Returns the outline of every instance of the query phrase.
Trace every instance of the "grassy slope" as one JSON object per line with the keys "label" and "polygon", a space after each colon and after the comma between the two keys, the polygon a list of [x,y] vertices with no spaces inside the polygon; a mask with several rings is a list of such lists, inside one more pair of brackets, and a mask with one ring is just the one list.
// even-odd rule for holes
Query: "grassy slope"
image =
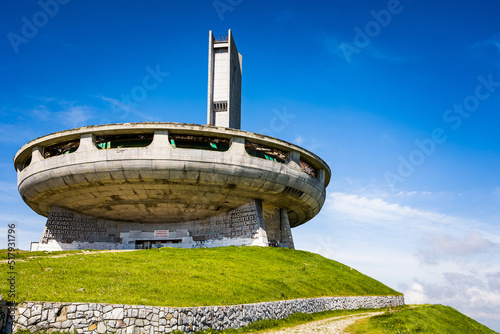
{"label": "grassy slope", "polygon": [[406,308],[401,311],[394,313],[387,313],[357,322],[357,323],[347,328],[347,332],[353,334],[367,333],[374,334],[408,333],[451,334],[463,333],[486,334],[495,334],[496,332],[457,311],[453,308],[441,305],[425,305],[412,308]]}
{"label": "grassy slope", "polygon": [[98,251],[96,250],[79,250],[57,251],[50,252],[44,251],[37,251],[33,252],[22,250],[17,250],[10,252],[6,249],[0,249],[0,260],[8,260],[9,256],[9,253],[13,253],[16,260],[23,260],[29,257],[41,257],[61,255],[68,254],[81,254],[92,251]]}
{"label": "grassy slope", "polygon": [[[16,280],[17,302],[24,300],[41,301],[94,302],[175,306],[222,305],[325,296],[392,295],[400,294],[381,283],[346,266],[316,254],[279,248],[243,247],[226,247],[210,249],[177,249],[169,248],[111,253],[93,253],[54,258],[40,257],[16,263],[17,276]],[[0,293],[7,297],[7,264],[0,264]],[[80,288],[85,288],[85,292],[77,292]]]}

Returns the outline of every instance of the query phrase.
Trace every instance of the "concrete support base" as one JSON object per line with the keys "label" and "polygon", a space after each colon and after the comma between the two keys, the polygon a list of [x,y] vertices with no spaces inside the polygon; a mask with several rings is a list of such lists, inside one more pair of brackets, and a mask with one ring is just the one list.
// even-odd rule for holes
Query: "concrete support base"
{"label": "concrete support base", "polygon": [[[185,248],[237,246],[282,246],[293,248],[293,241],[287,217],[285,210],[269,206],[263,206],[260,201],[255,200],[244,205],[220,215],[209,217],[202,220],[159,224],[110,221],[96,218],[59,207],[53,207],[48,218],[40,243],[31,243],[31,251],[49,251],[89,249],[136,249],[170,247]],[[274,238],[268,238],[269,233]]]}

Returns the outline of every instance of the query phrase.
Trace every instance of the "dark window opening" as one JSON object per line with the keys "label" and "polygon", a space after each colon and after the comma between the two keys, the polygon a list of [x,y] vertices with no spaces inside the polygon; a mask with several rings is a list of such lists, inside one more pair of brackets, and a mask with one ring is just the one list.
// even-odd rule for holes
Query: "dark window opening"
{"label": "dark window opening", "polygon": [[292,197],[299,198],[303,195],[304,192],[300,190],[287,186],[286,186],[282,193],[286,195],[288,195]]}
{"label": "dark window opening", "polygon": [[79,138],[78,140],[70,141],[45,147],[43,151],[43,156],[44,158],[48,158],[56,156],[63,155],[75,152],[78,149],[80,142]]}
{"label": "dark window opening", "polygon": [[250,142],[245,142],[245,148],[248,154],[252,156],[257,157],[276,162],[285,163],[286,159],[286,152],[259,144]]}
{"label": "dark window opening", "polygon": [[308,163],[302,160],[300,160],[300,166],[302,170],[303,171],[308,174],[314,177],[317,177],[317,170]]}
{"label": "dark window opening", "polygon": [[124,148],[128,148],[145,147],[149,146],[153,140],[153,133],[145,133],[141,134],[134,134],[112,135],[96,136],[96,145],[98,149]]}
{"label": "dark window opening", "polygon": [[182,242],[182,239],[172,239],[170,240],[136,240],[135,243],[135,249],[145,249],[158,248],[167,247],[171,244],[178,244]]}
{"label": "dark window opening", "polygon": [[227,101],[218,101],[213,103],[213,108],[215,112],[220,112],[229,110],[228,109],[228,105]]}
{"label": "dark window opening", "polygon": [[219,138],[200,136],[169,134],[169,139],[172,146],[176,148],[199,149],[205,150],[220,151],[226,151],[229,149],[230,143],[229,139],[223,138]]}
{"label": "dark window opening", "polygon": [[19,171],[21,171],[30,165],[30,164],[32,160],[32,154],[30,154],[23,162],[18,165],[19,167]]}

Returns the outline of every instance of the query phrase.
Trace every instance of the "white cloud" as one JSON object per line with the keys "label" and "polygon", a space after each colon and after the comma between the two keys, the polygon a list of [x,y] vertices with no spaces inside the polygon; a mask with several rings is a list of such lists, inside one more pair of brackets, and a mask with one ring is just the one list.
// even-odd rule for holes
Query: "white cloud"
{"label": "white cloud", "polygon": [[294,143],[298,144],[296,145],[300,145],[304,142],[304,138],[303,140],[302,136],[299,135],[295,138]]}
{"label": "white cloud", "polygon": [[487,324],[489,319],[492,324],[496,324],[500,319],[500,294],[487,288],[485,283],[485,279],[482,275],[477,275],[457,273],[446,273],[442,275],[445,279],[440,283],[427,283],[416,279],[411,288],[404,292],[406,303],[428,303],[448,305],[473,318],[478,319],[483,323]]}
{"label": "white cloud", "polygon": [[476,42],[472,47],[480,56],[485,58],[495,64],[500,65],[500,32],[496,32],[498,33],[493,34],[490,38]]}
{"label": "white cloud", "polygon": [[326,203],[326,210],[338,218],[340,216],[346,221],[367,223],[385,226],[396,223],[407,226],[416,224],[420,227],[427,227],[433,230],[436,225],[464,225],[463,219],[452,216],[405,206],[395,203],[391,203],[379,198],[369,198],[359,195],[336,192],[330,193]]}
{"label": "white cloud", "polygon": [[[4,203],[17,201],[18,199],[19,194],[17,188],[17,183],[13,182],[10,182],[0,181],[0,202]],[[9,167],[13,168],[13,165]]]}
{"label": "white cloud", "polygon": [[[122,121],[126,120],[128,115],[131,114],[135,115],[147,121],[151,121],[155,119],[155,117],[151,115],[140,112],[131,104],[127,104],[126,102],[122,101],[112,98],[104,96],[97,96],[102,99],[102,100],[111,104],[112,110],[115,115],[114,116],[119,118]],[[104,119],[104,121],[110,121],[109,117]]]}
{"label": "white cloud", "polygon": [[59,118],[61,123],[74,127],[86,125],[87,121],[92,118],[91,108],[87,106],[72,106],[62,111],[55,113],[55,117]]}
{"label": "white cloud", "polygon": [[116,99],[103,96],[100,96],[102,100],[103,100],[109,103],[113,106],[121,109],[126,112],[130,112],[132,108],[127,104],[123,102]]}
{"label": "white cloud", "polygon": [[30,128],[23,125],[0,124],[0,143],[13,144],[20,146],[26,143],[27,140],[33,139],[33,132]]}
{"label": "white cloud", "polygon": [[429,303],[430,299],[425,295],[424,289],[422,285],[418,283],[413,283],[413,284],[410,289],[406,290],[404,293],[405,299],[405,303],[410,304],[422,304]]}
{"label": "white cloud", "polygon": [[407,197],[424,196],[433,195],[433,193],[428,191],[411,191],[409,192],[401,191],[397,193],[397,196]]}
{"label": "white cloud", "polygon": [[481,49],[490,48],[498,52],[500,52],[500,32],[498,32],[494,34],[489,38],[488,39],[476,42],[474,46],[477,48]]}
{"label": "white cloud", "polygon": [[40,120],[47,121],[50,119],[51,112],[50,111],[45,105],[39,105],[33,109],[33,113],[35,116],[36,117],[40,119]]}
{"label": "white cloud", "polygon": [[500,272],[497,272],[493,273],[488,273],[486,277],[488,278],[488,285],[489,289],[494,291],[498,293],[500,293]]}
{"label": "white cloud", "polygon": [[418,255],[422,263],[431,264],[438,264],[440,261],[452,258],[454,259],[474,256],[483,253],[490,254],[492,255],[500,250],[500,245],[493,242],[485,238],[477,231],[469,231],[465,233],[464,237],[457,237],[442,233],[439,233],[427,236],[424,240]]}
{"label": "white cloud", "polygon": [[80,105],[76,102],[60,101],[54,101],[54,99],[46,98],[47,103],[50,103],[50,107],[46,104],[42,104],[37,106],[31,110],[31,114],[40,121],[62,124],[66,126],[76,127],[86,125],[88,121],[92,118],[92,107],[85,105]]}

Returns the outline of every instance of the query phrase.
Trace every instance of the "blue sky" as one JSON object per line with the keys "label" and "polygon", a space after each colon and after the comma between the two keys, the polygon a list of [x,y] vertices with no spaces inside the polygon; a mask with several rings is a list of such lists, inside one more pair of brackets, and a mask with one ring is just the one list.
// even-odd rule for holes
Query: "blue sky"
{"label": "blue sky", "polygon": [[[500,328],[500,130],[500,30],[498,1],[432,1],[428,0],[374,1],[259,1],[237,0],[195,1],[104,1],[58,0],[27,1],[3,0],[0,7],[0,226],[5,236],[7,223],[17,223],[21,249],[40,238],[45,220],[31,211],[19,197],[12,159],[19,148],[29,140],[56,131],[91,124],[148,121],[169,121],[206,124],[208,29],[218,36],[231,28],[243,60],[242,129],[267,134],[301,145],[322,157],[330,165],[333,175],[324,209],[314,220],[294,230],[296,248],[317,252],[344,263],[405,293],[407,303],[429,302],[450,305],[499,332]],[[143,96],[134,95],[149,71],[160,72],[158,85]],[[2,249],[6,244],[5,237],[0,242]]]}

